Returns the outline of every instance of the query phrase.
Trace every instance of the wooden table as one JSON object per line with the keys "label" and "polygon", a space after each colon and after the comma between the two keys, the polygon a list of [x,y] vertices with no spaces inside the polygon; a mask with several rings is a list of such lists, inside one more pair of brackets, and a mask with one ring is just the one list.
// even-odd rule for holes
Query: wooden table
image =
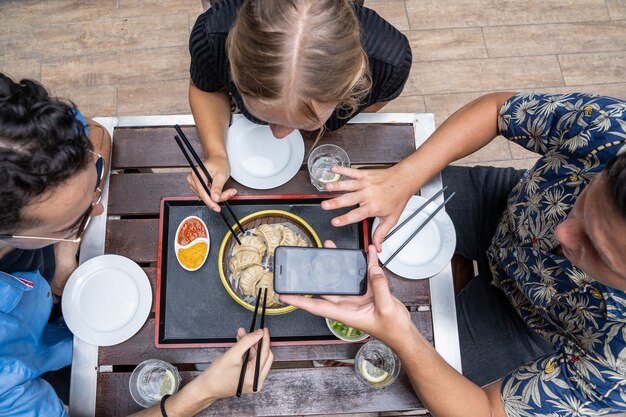
{"label": "wooden table", "polygon": [[[147,116],[149,117],[96,118],[112,133],[113,145],[110,179],[103,193],[106,212],[93,220],[81,249],[81,262],[104,253],[123,255],[137,262],[146,272],[155,291],[159,205],[162,196],[192,196],[185,180],[188,167],[173,139],[175,123],[180,124],[200,154],[201,149],[192,116]],[[262,393],[218,401],[200,415],[249,416],[304,415],[413,410],[423,408],[404,373],[390,388],[373,389],[357,381],[352,368],[322,368],[304,367],[308,361],[326,359],[352,359],[360,344],[335,345],[273,346],[276,369],[271,371]],[[158,358],[179,366],[184,384],[196,375],[193,364],[211,362],[224,352],[224,348],[158,349],[154,347],[154,301],[151,314],[142,329],[130,339],[116,346],[98,348],[75,338],[70,407],[72,416],[122,416],[140,409],[129,396],[128,381],[133,367],[146,359]],[[384,167],[404,159],[434,131],[433,114],[362,114],[338,131],[326,133],[322,143],[335,143],[347,151],[354,166]],[[435,279],[411,281],[389,274],[393,293],[407,306],[416,325],[447,361],[460,370],[460,361],[451,268],[447,266]],[[309,182],[307,170],[303,168],[293,179],[281,187],[271,190],[271,194],[317,193]],[[420,191],[427,198],[442,186],[438,175]],[[240,195],[264,194],[268,191],[247,189],[232,181],[227,186],[236,186]],[[307,153],[312,143],[313,137],[304,137]]]}

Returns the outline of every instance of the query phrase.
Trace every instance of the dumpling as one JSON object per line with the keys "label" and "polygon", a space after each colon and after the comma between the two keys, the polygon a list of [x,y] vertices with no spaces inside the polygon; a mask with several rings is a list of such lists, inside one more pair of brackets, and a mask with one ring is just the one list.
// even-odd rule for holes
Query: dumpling
{"label": "dumpling", "polygon": [[297,246],[298,238],[297,234],[294,231],[287,227],[283,226],[281,226],[282,236],[282,238],[279,244],[279,246]]}
{"label": "dumpling", "polygon": [[268,224],[263,224],[256,228],[252,230],[252,233],[264,239],[267,246],[267,252],[268,256],[274,256],[274,251],[277,246],[279,246],[282,236],[280,229]]}
{"label": "dumpling", "polygon": [[[255,294],[258,293],[259,288],[268,288],[268,289],[273,291],[273,273],[269,271],[265,271],[255,285]],[[268,292],[268,297],[269,295],[269,290]]]}
{"label": "dumpling", "polygon": [[253,235],[244,235],[239,238],[241,242],[240,245],[236,243],[234,245],[231,254],[234,255],[243,250],[254,250],[258,252],[262,256],[266,254],[267,247],[263,239],[257,236]]}
{"label": "dumpling", "polygon": [[274,307],[282,306],[282,303],[280,302],[278,294],[273,291],[268,289],[267,299],[266,306],[271,308]]}
{"label": "dumpling", "polygon": [[309,245],[307,241],[301,237],[299,236],[297,236],[297,242],[295,246],[304,247],[309,247]]}
{"label": "dumpling", "polygon": [[261,265],[261,261],[262,257],[256,250],[242,250],[233,256],[232,256],[229,262],[229,267],[234,277],[238,276],[239,272],[248,267],[254,265]]}
{"label": "dumpling", "polygon": [[[267,288],[267,298],[266,307],[272,307],[276,306],[281,305],[278,295],[274,292],[273,287],[273,273],[269,271],[265,271],[255,285],[255,293],[258,294],[259,288]],[[263,296],[263,290],[260,295]],[[262,298],[261,301],[262,304]]]}
{"label": "dumpling", "polygon": [[261,265],[252,265],[242,270],[239,276],[239,280],[238,284],[239,288],[244,295],[251,296],[256,296],[258,289],[256,289],[256,285],[263,275],[265,271]]}

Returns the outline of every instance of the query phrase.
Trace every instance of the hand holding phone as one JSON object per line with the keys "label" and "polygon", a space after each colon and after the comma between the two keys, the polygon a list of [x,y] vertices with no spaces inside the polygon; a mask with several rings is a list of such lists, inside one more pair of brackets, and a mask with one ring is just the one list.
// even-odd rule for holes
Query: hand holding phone
{"label": "hand holding phone", "polygon": [[367,289],[367,275],[366,256],[364,251],[355,249],[317,248],[289,247],[284,246],[276,248],[274,262],[274,289],[279,294],[328,295],[364,295]]}

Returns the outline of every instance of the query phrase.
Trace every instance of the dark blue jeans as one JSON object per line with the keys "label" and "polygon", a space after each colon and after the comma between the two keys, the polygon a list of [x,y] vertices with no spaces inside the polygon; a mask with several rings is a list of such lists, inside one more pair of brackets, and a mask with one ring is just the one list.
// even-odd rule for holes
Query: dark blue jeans
{"label": "dark blue jeans", "polygon": [[510,168],[449,166],[442,173],[444,185],[449,186],[446,195],[456,191],[455,196],[445,207],[455,226],[457,238],[456,252],[461,255],[478,263],[479,274],[457,295],[456,304],[463,372],[467,378],[482,386],[503,377],[521,365],[553,351],[552,345],[539,335],[527,327],[501,290],[491,284],[492,276],[487,260],[486,253],[506,205],[509,192],[521,178],[524,172]]}

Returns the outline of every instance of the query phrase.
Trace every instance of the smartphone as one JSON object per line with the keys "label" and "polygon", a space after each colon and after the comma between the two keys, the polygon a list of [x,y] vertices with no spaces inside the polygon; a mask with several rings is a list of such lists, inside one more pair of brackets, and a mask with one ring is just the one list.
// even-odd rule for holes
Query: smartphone
{"label": "smartphone", "polygon": [[364,295],[367,289],[367,270],[366,255],[364,251],[357,249],[314,248],[278,246],[275,251],[274,264],[274,290],[280,294],[327,295]]}

